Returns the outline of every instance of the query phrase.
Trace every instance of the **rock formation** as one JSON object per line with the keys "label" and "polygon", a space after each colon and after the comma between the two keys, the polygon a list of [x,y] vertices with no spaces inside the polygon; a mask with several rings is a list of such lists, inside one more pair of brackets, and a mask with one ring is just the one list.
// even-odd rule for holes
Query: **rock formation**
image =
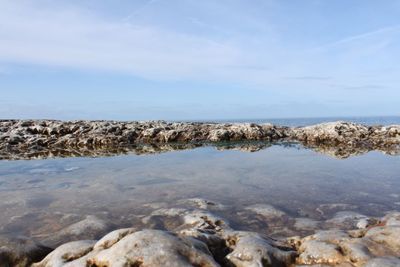
{"label": "rock formation", "polygon": [[[25,238],[0,238],[0,266],[36,267],[137,266],[226,266],[230,267],[275,266],[281,267],[308,266],[347,266],[351,267],[386,266],[400,266],[400,212],[390,212],[382,218],[373,218],[351,211],[338,211],[328,220],[315,221],[308,218],[293,218],[285,212],[267,204],[256,204],[244,207],[243,212],[250,212],[250,218],[261,215],[266,221],[280,223],[283,228],[293,225],[302,233],[309,232],[303,236],[276,237],[271,238],[261,232],[267,233],[269,229],[261,229],[260,233],[235,230],[228,221],[216,214],[227,210],[226,206],[216,202],[199,198],[178,200],[176,207],[157,207],[147,216],[140,218],[145,226],[141,226],[138,222],[131,227],[111,231],[105,222],[91,215],[60,230],[49,238],[43,239],[43,243]],[[183,209],[182,204],[191,206]],[[162,224],[152,224],[161,220]],[[269,222],[267,228],[274,226]]]}
{"label": "rock formation", "polygon": [[[352,216],[354,220],[359,222],[356,227],[351,230],[323,230],[302,238],[297,236],[288,238],[272,239],[253,232],[236,231],[230,227],[228,222],[206,210],[164,209],[150,216],[161,214],[178,217],[182,223],[173,230],[138,230],[134,228],[129,228],[114,230],[97,241],[91,240],[73,241],[60,246],[50,253],[40,262],[33,264],[33,267],[53,267],[118,266],[203,266],[207,267],[222,266],[237,267],[270,266],[345,266],[351,267],[372,266],[400,266],[400,214],[395,212],[391,213],[380,219]],[[276,212],[268,208],[267,213],[275,216]],[[364,219],[368,219],[369,223],[359,223]],[[342,215],[335,217],[350,217]]]}
{"label": "rock formation", "polygon": [[[398,154],[400,150],[400,125],[384,126],[367,126],[345,122],[324,123],[312,126],[292,128],[267,124],[239,123],[195,123],[191,122],[171,123],[160,121],[138,122],[96,121],[73,121],[33,120],[2,120],[0,124],[0,159],[16,159],[65,156],[83,156],[110,155],[120,153],[150,153],[166,151],[173,149],[185,149],[207,144],[216,145],[221,148],[238,149],[249,151],[255,151],[269,145],[264,142],[283,141],[298,141],[308,147],[340,157],[347,157],[351,155],[371,150],[381,150],[389,154]],[[240,144],[232,145],[232,142],[246,142],[255,140],[257,144]],[[225,143],[221,147],[221,141]]]}

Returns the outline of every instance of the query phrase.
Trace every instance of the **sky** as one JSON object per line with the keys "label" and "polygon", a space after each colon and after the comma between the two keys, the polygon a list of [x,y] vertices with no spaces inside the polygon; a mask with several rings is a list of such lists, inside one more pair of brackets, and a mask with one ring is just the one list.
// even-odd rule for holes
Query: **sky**
{"label": "sky", "polygon": [[0,0],[0,119],[17,118],[143,120],[201,120],[269,118],[400,115],[400,0],[302,0],[98,0]]}

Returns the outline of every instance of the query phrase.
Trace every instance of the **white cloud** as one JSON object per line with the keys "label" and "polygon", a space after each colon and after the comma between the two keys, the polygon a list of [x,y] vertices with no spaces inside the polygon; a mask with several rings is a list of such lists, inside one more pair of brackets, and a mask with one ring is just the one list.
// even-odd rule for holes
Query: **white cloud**
{"label": "white cloud", "polygon": [[[308,49],[308,47],[288,45],[280,39],[279,25],[271,25],[266,15],[255,14],[253,8],[248,12],[236,6],[236,12],[232,12],[226,2],[207,2],[187,1],[198,9],[203,8],[202,13],[212,13],[212,20],[205,15],[197,17],[192,14],[180,14],[178,9],[175,14],[180,19],[172,23],[181,27],[169,27],[162,23],[169,20],[164,17],[160,24],[135,20],[137,15],[155,17],[162,14],[148,11],[162,3],[161,13],[168,3],[161,1],[150,1],[129,16],[121,18],[103,17],[99,14],[71,5],[48,1],[0,0],[0,8],[2,12],[0,19],[0,62],[22,63],[127,73],[151,79],[203,80],[228,82],[268,88],[295,88],[302,90],[310,87],[310,79],[287,79],[287,77],[330,77],[337,82],[344,84],[382,84],[394,78],[390,71],[374,77],[370,75],[361,77],[361,73],[372,73],[383,66],[393,67],[398,63],[393,60],[393,52],[398,53],[398,48],[384,50],[398,40],[398,26],[385,28],[367,33],[344,38],[318,49]],[[320,83],[329,82],[320,79]]]}
{"label": "white cloud", "polygon": [[84,68],[127,72],[146,77],[155,77],[171,78],[196,76],[200,73],[205,73],[211,68],[222,68],[238,62],[240,57],[240,51],[230,44],[190,35],[149,26],[136,26],[122,21],[108,21],[84,12],[78,9],[71,9],[34,6],[32,2],[10,1],[1,1],[2,14],[0,18],[0,35],[3,39],[0,43],[0,59],[5,61]]}

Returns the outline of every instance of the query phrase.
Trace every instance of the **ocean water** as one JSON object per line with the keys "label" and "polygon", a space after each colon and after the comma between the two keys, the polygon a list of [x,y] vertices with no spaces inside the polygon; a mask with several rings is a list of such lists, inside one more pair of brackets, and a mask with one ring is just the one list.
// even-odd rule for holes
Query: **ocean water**
{"label": "ocean water", "polygon": [[218,120],[218,122],[240,122],[263,123],[270,123],[283,126],[289,126],[293,127],[304,126],[312,125],[320,123],[336,121],[345,121],[363,124],[368,125],[385,125],[400,124],[400,116],[378,116],[376,117],[332,117],[310,118],[288,118],[278,119],[274,118],[266,119],[242,119],[222,120]]}

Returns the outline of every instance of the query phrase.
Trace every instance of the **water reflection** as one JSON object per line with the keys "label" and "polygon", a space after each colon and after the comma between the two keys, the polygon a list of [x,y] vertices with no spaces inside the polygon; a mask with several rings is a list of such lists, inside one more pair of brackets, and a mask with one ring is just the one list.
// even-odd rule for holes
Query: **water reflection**
{"label": "water reflection", "polygon": [[347,158],[352,156],[361,155],[374,150],[382,152],[389,155],[400,155],[400,145],[396,145],[385,147],[356,146],[336,145],[330,145],[322,144],[318,145],[302,144],[295,142],[284,141],[280,142],[250,141],[245,142],[206,143],[179,143],[157,144],[141,144],[133,146],[109,147],[84,147],[77,149],[48,149],[42,150],[13,152],[0,154],[0,160],[13,160],[36,159],[75,157],[104,157],[120,155],[128,155],[132,154],[136,155],[153,154],[192,149],[203,147],[213,147],[220,151],[227,150],[237,150],[245,152],[254,152],[269,148],[273,145],[279,145],[285,147],[309,148],[323,154],[338,158]]}
{"label": "water reflection", "polygon": [[[71,239],[66,233],[87,222],[99,226],[103,232],[122,227],[167,227],[169,221],[165,219],[170,209],[194,208],[193,199],[207,199],[219,204],[212,206],[216,213],[229,220],[234,228],[259,231],[275,235],[293,235],[312,226],[321,225],[321,221],[333,218],[338,211],[350,211],[379,217],[386,211],[400,209],[400,157],[392,157],[376,152],[365,153],[369,150],[344,151],[318,147],[313,150],[335,156],[325,156],[297,143],[283,143],[277,144],[251,142],[253,143],[219,144],[215,146],[183,145],[143,146],[122,150],[129,155],[94,158],[62,158],[39,160],[0,161],[0,235],[22,235],[36,238],[52,245]],[[93,238],[103,234],[93,230],[78,238]],[[271,210],[270,206],[274,208],[280,216],[274,217],[265,216],[262,212]],[[97,151],[96,155],[108,156],[122,152],[118,151]],[[351,155],[360,155],[342,160],[333,157],[345,158]],[[94,156],[91,150],[87,156]],[[101,219],[102,223],[97,222],[95,218]],[[169,224],[175,223],[172,217]],[[242,153],[247,151],[256,153]],[[39,158],[44,155],[35,155]]]}

